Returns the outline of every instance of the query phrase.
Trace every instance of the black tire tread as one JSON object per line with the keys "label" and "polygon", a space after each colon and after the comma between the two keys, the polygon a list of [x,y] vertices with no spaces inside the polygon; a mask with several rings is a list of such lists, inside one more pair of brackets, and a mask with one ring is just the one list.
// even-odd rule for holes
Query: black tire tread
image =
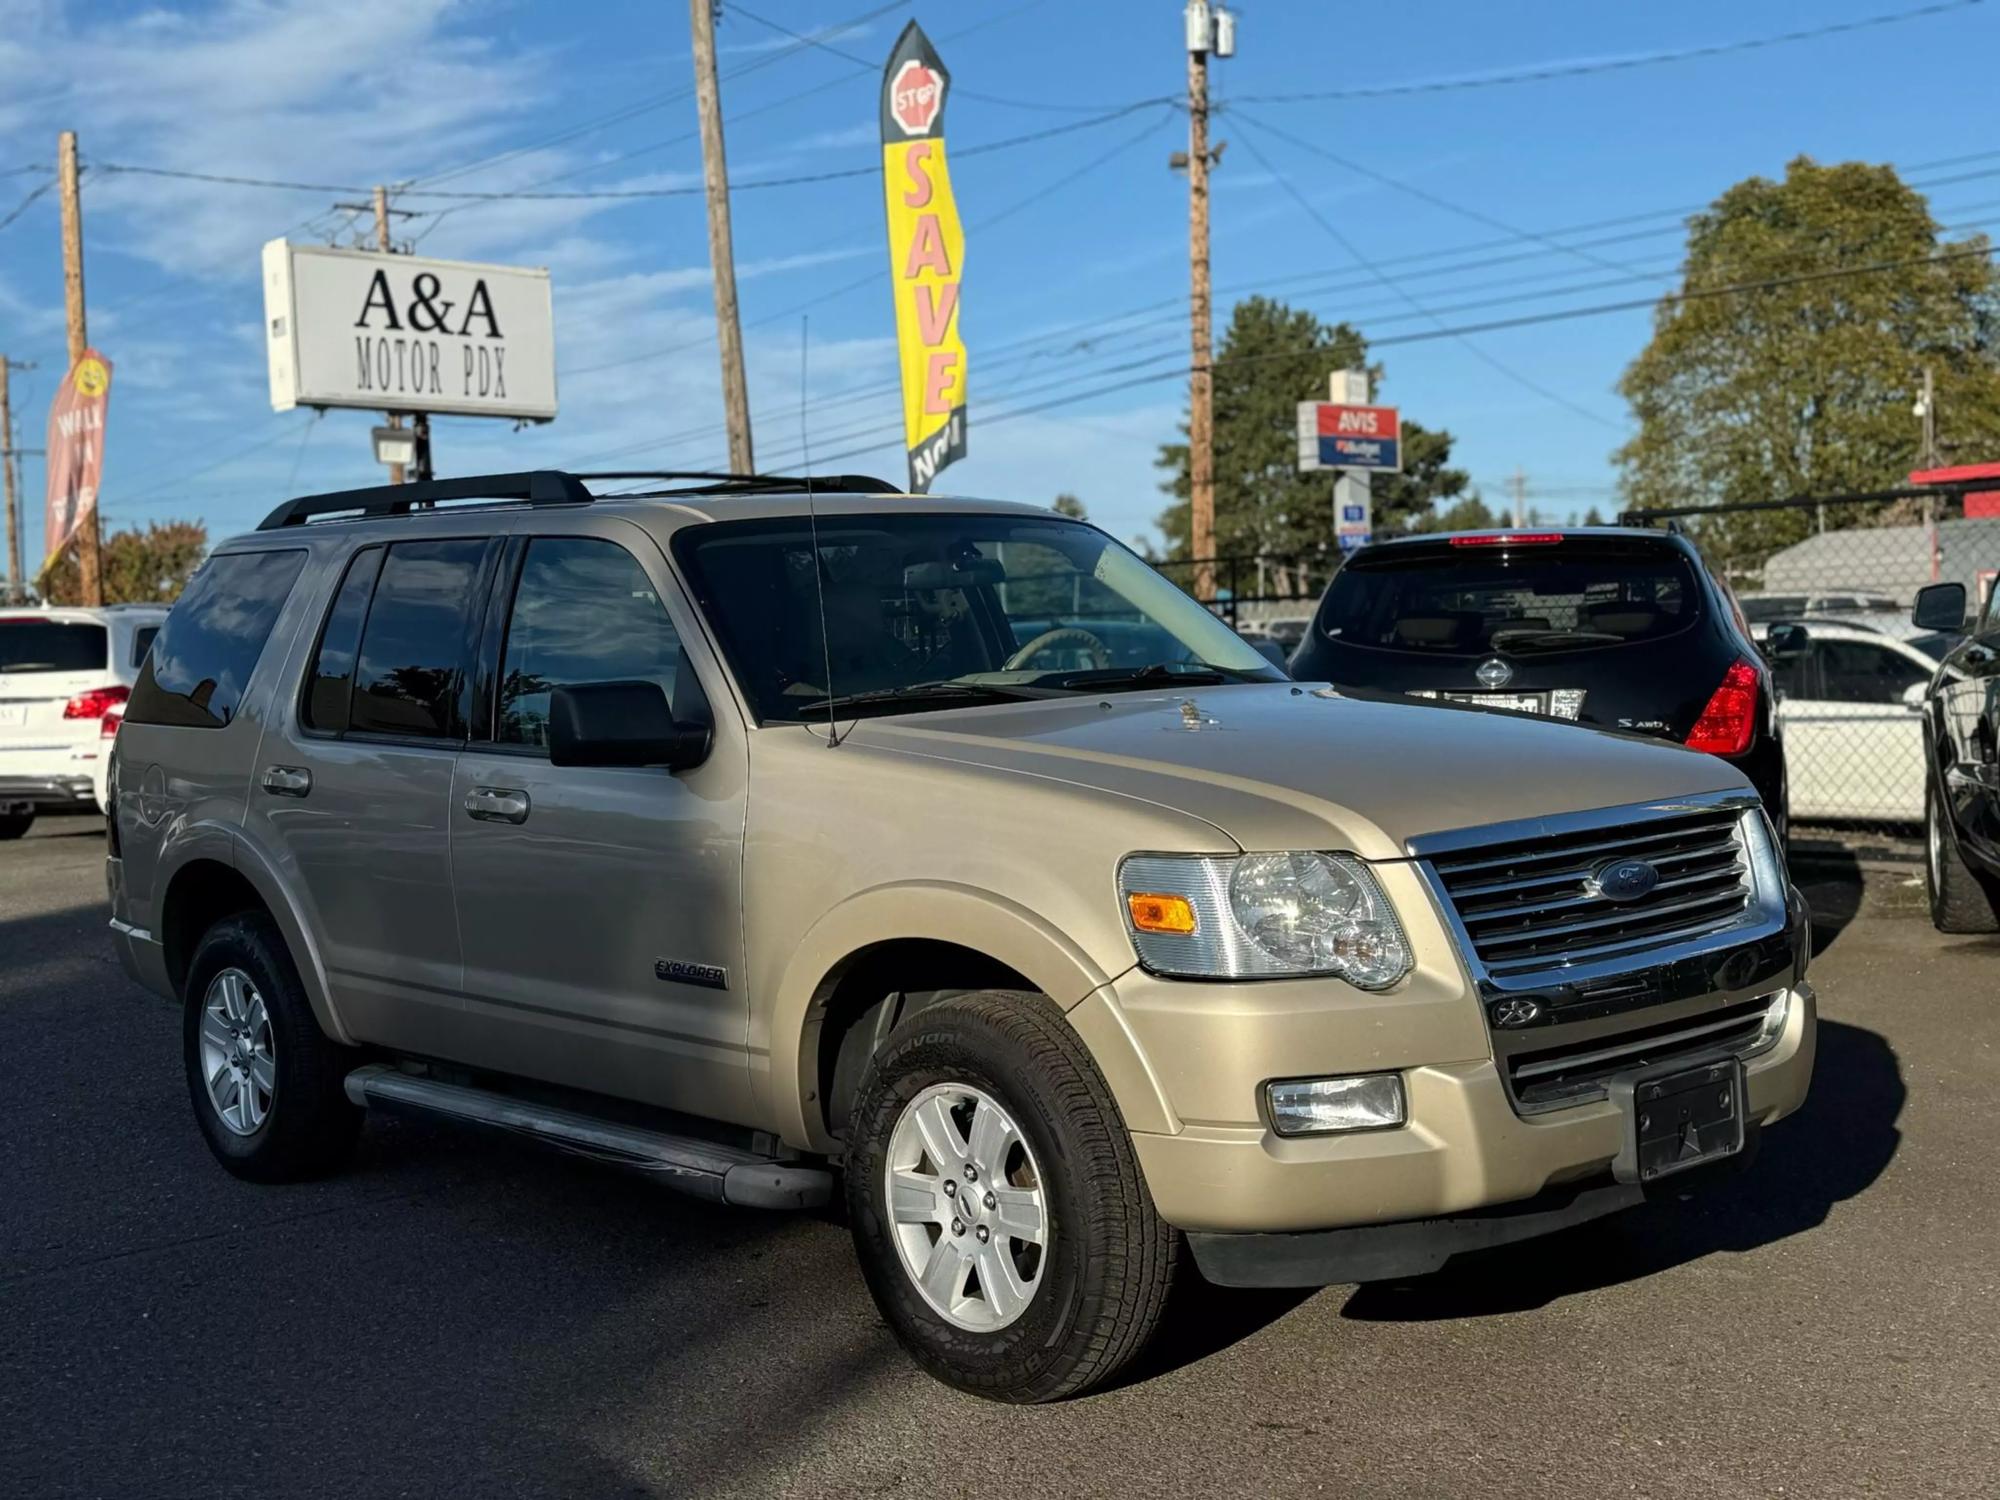
{"label": "black tire tread", "polygon": [[[1936,820],[1941,847],[1935,870],[1927,848],[1925,864],[1927,892],[1934,928],[1947,934],[1988,934],[2000,931],[2000,883],[1991,882],[1967,865],[1957,845],[1955,826],[1939,801],[1934,781],[1926,786],[1926,820]],[[1926,827],[1926,840],[1932,831]]]}
{"label": "black tire tread", "polygon": [[35,813],[0,815],[0,841],[10,841],[19,839],[25,836],[35,820]]}

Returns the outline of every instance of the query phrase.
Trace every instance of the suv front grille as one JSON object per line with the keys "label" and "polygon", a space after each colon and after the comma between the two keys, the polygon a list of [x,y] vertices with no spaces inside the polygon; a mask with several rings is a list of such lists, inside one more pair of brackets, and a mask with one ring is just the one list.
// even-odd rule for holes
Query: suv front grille
{"label": "suv front grille", "polygon": [[1508,1081],[1519,1111],[1534,1113],[1604,1096],[1609,1080],[1620,1072],[1724,1050],[1744,1057],[1760,1047],[1775,998],[1763,996],[1700,1015],[1593,1040],[1579,1041],[1543,1050],[1518,1053],[1506,1058]]}
{"label": "suv front grille", "polygon": [[[1750,875],[1738,829],[1742,810],[1715,806],[1620,827],[1596,828],[1434,855],[1431,866],[1467,935],[1474,954],[1491,975],[1506,976],[1602,961],[1706,935],[1736,923],[1753,897]],[[1658,884],[1640,899],[1615,902],[1597,892],[1593,875],[1617,859],[1643,859],[1659,872]]]}

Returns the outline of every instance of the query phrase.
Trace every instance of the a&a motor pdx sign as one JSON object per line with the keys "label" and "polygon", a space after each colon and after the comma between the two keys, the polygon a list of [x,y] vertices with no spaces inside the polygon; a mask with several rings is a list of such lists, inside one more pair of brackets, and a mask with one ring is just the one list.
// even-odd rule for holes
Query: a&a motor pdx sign
{"label": "a&a motor pdx sign", "polygon": [[910,491],[925,494],[939,471],[966,454],[966,358],[957,320],[964,241],[945,161],[944,115],[949,76],[921,28],[913,21],[903,31],[885,68],[881,110],[883,165]]}
{"label": "a&a motor pdx sign", "polygon": [[1400,421],[1398,408],[1318,402],[1300,402],[1297,408],[1299,465],[1302,470],[1341,469],[1400,472]]}
{"label": "a&a motor pdx sign", "polygon": [[552,306],[547,270],[437,260],[377,252],[290,244],[278,239],[263,247],[263,268],[271,402],[278,412],[302,406],[489,416],[546,422],[557,415]]}

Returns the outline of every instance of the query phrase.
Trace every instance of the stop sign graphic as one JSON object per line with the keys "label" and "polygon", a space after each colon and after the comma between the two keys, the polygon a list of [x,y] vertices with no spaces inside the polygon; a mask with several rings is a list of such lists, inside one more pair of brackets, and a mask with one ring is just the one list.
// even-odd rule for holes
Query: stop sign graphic
{"label": "stop sign graphic", "polygon": [[941,110],[943,89],[939,75],[919,61],[911,58],[897,70],[891,86],[891,112],[902,130],[909,135],[920,135],[929,130]]}

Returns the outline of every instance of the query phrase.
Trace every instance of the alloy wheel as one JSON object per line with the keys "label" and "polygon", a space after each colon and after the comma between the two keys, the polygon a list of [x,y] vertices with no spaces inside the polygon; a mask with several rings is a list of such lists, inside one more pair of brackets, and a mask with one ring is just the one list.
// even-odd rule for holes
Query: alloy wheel
{"label": "alloy wheel", "polygon": [[1038,1289],[1050,1242],[1044,1179],[1030,1147],[1015,1121],[994,1097],[969,1084],[948,1083],[927,1087],[904,1107],[893,1128],[887,1154],[885,1193],[892,1237],[903,1269],[931,1308],[955,1327],[985,1334],[1007,1327],[1024,1313]]}
{"label": "alloy wheel", "polygon": [[211,1104],[224,1126],[239,1137],[254,1134],[267,1118],[273,1102],[276,1080],[273,1033],[265,1003],[249,975],[239,968],[225,968],[212,979],[204,997],[199,1039],[202,1074]]}

